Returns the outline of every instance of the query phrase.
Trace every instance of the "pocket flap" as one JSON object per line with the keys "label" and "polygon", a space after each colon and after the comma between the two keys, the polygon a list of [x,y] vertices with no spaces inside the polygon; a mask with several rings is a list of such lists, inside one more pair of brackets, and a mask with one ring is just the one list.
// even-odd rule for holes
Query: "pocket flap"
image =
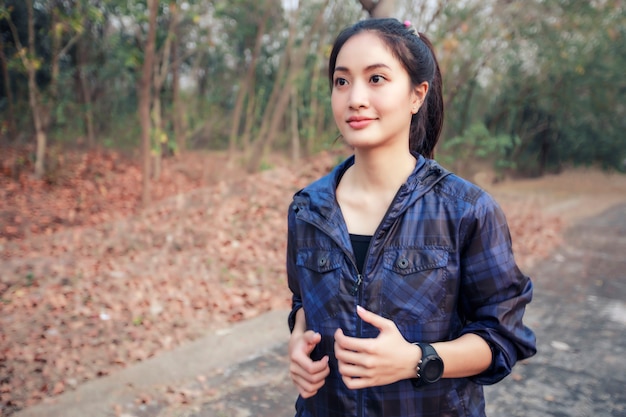
{"label": "pocket flap", "polygon": [[402,275],[410,274],[426,270],[441,268],[445,267],[448,262],[448,251],[443,249],[423,248],[412,248],[408,249],[404,248],[400,248],[394,249],[386,249],[384,255],[384,267],[389,270]]}
{"label": "pocket flap", "polygon": [[333,250],[311,249],[302,249],[298,251],[296,262],[298,266],[302,266],[313,271],[323,273],[339,268],[342,264],[343,254],[341,251]]}

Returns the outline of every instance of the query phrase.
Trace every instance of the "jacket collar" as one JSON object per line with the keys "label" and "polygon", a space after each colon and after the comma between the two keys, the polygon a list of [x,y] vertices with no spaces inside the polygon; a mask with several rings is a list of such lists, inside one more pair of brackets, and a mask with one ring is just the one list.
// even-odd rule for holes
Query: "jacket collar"
{"label": "jacket collar", "polygon": [[[331,172],[298,192],[294,197],[294,203],[297,210],[297,217],[322,227],[326,226],[331,229],[347,231],[336,197],[336,190],[340,180],[348,168],[354,164],[354,154],[334,168]],[[417,160],[415,168],[406,181],[400,188],[383,221],[385,223],[396,218],[408,207],[430,190],[440,181],[450,173],[433,160],[424,158],[421,154],[414,154]]]}

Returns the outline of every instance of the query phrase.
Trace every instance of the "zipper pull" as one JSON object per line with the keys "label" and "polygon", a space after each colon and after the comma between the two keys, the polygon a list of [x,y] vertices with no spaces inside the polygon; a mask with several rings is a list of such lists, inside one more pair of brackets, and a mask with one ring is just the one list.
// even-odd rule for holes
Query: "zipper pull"
{"label": "zipper pull", "polygon": [[362,282],[362,275],[360,274],[358,274],[355,282],[352,289],[352,295],[356,295],[359,289],[359,287]]}

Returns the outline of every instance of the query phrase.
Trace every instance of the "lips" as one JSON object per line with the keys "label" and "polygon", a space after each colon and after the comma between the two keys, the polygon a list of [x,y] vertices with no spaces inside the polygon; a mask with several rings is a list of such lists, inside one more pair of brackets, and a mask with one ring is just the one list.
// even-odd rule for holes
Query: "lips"
{"label": "lips", "polygon": [[362,129],[366,127],[374,121],[375,119],[370,118],[366,117],[353,116],[348,119],[347,122],[350,127],[357,130]]}

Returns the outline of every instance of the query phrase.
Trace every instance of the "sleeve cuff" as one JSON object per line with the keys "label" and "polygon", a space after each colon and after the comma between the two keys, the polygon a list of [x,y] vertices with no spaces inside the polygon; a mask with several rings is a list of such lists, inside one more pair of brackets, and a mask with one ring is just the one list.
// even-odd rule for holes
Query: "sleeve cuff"
{"label": "sleeve cuff", "polygon": [[300,305],[294,305],[288,317],[288,324],[290,333],[294,331],[293,330],[295,326],[296,314],[298,310],[303,306]]}

